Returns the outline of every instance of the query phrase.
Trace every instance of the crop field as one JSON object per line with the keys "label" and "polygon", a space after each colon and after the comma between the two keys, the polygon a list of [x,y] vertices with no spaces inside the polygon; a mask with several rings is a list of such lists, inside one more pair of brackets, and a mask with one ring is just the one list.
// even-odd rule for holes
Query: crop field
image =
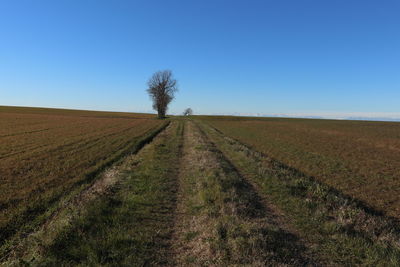
{"label": "crop field", "polygon": [[390,216],[400,218],[400,123],[390,122],[348,121],[272,118],[265,119],[257,118],[219,117],[203,117],[202,119],[228,136],[232,137],[281,162],[321,181],[353,197],[362,201],[369,206]]}
{"label": "crop field", "polygon": [[232,266],[400,266],[399,173],[400,124],[375,122],[200,116],[176,116],[161,120],[145,114],[6,107],[0,107],[0,148],[1,206],[0,264],[14,266]]}
{"label": "crop field", "polygon": [[0,107],[0,175],[1,179],[0,194],[0,231],[3,238],[13,234],[16,226],[22,227],[25,222],[32,220],[47,209],[51,204],[75,186],[89,182],[89,178],[99,170],[133,148],[140,138],[152,129],[160,126],[161,122],[150,118],[148,115],[134,114],[76,111],[45,109]]}

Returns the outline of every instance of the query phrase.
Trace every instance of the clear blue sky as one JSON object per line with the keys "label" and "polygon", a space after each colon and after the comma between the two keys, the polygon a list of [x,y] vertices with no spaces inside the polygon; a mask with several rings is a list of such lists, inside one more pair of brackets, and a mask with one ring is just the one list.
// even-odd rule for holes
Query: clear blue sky
{"label": "clear blue sky", "polygon": [[173,113],[181,112],[185,107],[192,107],[196,113],[271,113],[400,112],[400,0],[341,0],[329,1],[313,0],[235,1],[229,0],[174,1],[48,0],[2,0],[0,4],[0,105],[36,106],[128,111],[151,111],[151,103],[145,91],[147,78],[156,70],[171,69],[179,82],[180,90],[170,108]]}

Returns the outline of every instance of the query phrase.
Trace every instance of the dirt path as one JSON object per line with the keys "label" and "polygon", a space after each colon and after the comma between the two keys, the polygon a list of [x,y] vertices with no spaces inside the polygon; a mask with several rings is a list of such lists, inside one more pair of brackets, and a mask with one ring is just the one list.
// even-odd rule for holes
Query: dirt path
{"label": "dirt path", "polygon": [[[337,209],[329,209],[337,202],[344,203],[340,208],[353,211],[346,201],[332,191],[324,191],[321,185],[312,183],[290,169],[285,168],[266,157],[200,122],[176,119],[170,126],[136,154],[126,157],[123,161],[109,169],[89,187],[67,200],[39,230],[23,239],[20,245],[14,248],[10,260],[24,260],[28,265],[33,258],[35,263],[53,265],[69,264],[146,266],[150,265],[183,266],[325,266],[358,265],[371,265],[387,258],[397,260],[397,250],[392,250],[371,242],[363,233],[341,228],[347,221],[338,221],[334,216]],[[329,195],[336,202],[326,203]],[[21,261],[8,261],[17,265]],[[389,235],[388,244],[394,239]]]}
{"label": "dirt path", "polygon": [[179,187],[178,200],[173,239],[173,247],[174,265],[183,266],[197,266],[205,265],[209,266],[246,265],[256,266],[275,265],[314,265],[307,252],[305,247],[293,232],[274,206],[261,197],[255,189],[217,148],[199,127],[189,120],[185,128],[184,137],[183,156],[179,178]]}
{"label": "dirt path", "polygon": [[94,200],[104,195],[109,194],[111,189],[117,184],[121,177],[121,173],[125,172],[128,168],[132,168],[132,163],[136,161],[142,151],[153,142],[159,139],[161,135],[171,127],[170,124],[167,128],[158,133],[154,136],[150,136],[145,142],[150,144],[145,144],[141,149],[134,154],[127,156],[122,160],[105,170],[95,181],[92,185],[75,194],[71,193],[72,197],[66,198],[59,204],[59,206],[39,228],[21,239],[13,241],[18,244],[12,246],[6,258],[1,261],[7,264],[16,264],[22,260],[25,262],[29,262],[34,259],[39,259],[44,251],[64,229],[70,226],[73,221],[78,217],[83,215],[86,211],[86,206]]}
{"label": "dirt path", "polygon": [[[34,262],[39,263],[43,260],[50,264],[73,262],[84,264],[88,263],[85,254],[74,255],[76,250],[87,249],[97,264],[110,263],[180,266],[280,266],[284,265],[311,266],[315,265],[304,243],[297,235],[279,209],[258,192],[256,185],[247,180],[241,170],[236,168],[227,155],[223,154],[209,135],[197,124],[189,120],[175,121],[136,154],[129,156],[103,173],[92,185],[65,202],[39,229],[22,240],[19,246],[14,248],[8,263]],[[118,249],[118,243],[130,240],[127,244]],[[104,254],[113,254],[111,258],[102,259]],[[60,237],[64,229],[72,229],[67,231]],[[92,207],[92,202],[100,202]],[[109,240],[104,245],[103,240]]]}
{"label": "dirt path", "polygon": [[171,256],[175,266],[195,265],[199,260],[203,263],[209,263],[212,257],[210,248],[204,244],[203,240],[208,238],[210,233],[204,228],[207,224],[207,217],[203,216],[197,216],[193,213],[191,196],[196,193],[199,186],[192,175],[194,170],[198,171],[195,165],[198,163],[205,168],[204,163],[201,162],[203,159],[196,149],[196,141],[194,135],[192,122],[185,122],[183,135],[182,158],[180,164],[180,170],[178,178],[178,186],[177,203],[175,215],[173,235],[171,241]]}

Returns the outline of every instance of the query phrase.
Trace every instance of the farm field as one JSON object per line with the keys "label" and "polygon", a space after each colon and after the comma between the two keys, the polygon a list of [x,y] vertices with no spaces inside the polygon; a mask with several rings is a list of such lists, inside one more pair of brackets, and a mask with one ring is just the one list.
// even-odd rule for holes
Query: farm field
{"label": "farm field", "polygon": [[[3,216],[0,262],[7,265],[70,266],[78,265],[85,266],[292,266],[398,266],[400,262],[400,225],[397,219],[369,208],[351,190],[346,192],[345,183],[329,183],[329,176],[338,179],[341,172],[361,178],[361,170],[341,167],[346,161],[362,154],[345,154],[343,146],[355,146],[357,153],[366,153],[369,143],[389,167],[387,174],[396,167],[389,153],[385,154],[380,150],[396,148],[397,125],[389,123],[242,118],[233,117],[177,116],[162,120],[153,119],[153,115],[122,113],[0,107],[1,125],[2,155],[6,161],[1,161],[2,190]],[[363,166],[376,175],[382,174],[364,162],[355,166]],[[320,176],[310,173],[326,166],[330,167]],[[336,137],[341,135],[357,136],[357,141]],[[373,125],[369,132],[360,131],[364,125]],[[318,163],[307,157],[311,149]],[[395,181],[396,174],[392,172],[388,181]],[[328,160],[335,154],[335,166]],[[384,147],[376,147],[379,137]],[[318,143],[312,146],[311,139]]]}
{"label": "farm field", "polygon": [[400,218],[400,123],[392,122],[350,121],[271,118],[221,117],[205,116],[200,119],[225,134],[273,158],[282,163],[337,189],[350,196],[360,200],[370,207],[389,216]]}
{"label": "farm field", "polygon": [[101,169],[114,162],[127,153],[134,150],[137,145],[145,135],[161,126],[163,122],[155,120],[149,115],[138,114],[51,109],[7,107],[0,107],[0,175],[1,179],[0,192],[0,237],[1,243],[18,231],[27,231],[37,223],[44,218],[44,213],[49,211],[52,206],[75,187],[89,184],[93,178]]}
{"label": "farm field", "polygon": [[375,266],[400,267],[400,30],[400,1],[121,1],[0,1],[1,17],[0,86],[0,266],[38,266],[42,267],[79,266],[254,267],[342,267]]}

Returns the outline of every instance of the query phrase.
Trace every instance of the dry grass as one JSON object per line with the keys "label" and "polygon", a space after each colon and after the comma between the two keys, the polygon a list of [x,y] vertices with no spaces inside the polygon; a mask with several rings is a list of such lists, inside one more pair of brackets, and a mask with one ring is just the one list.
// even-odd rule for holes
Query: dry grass
{"label": "dry grass", "polygon": [[189,122],[185,130],[184,152],[180,180],[181,186],[178,209],[178,213],[174,243],[177,266],[263,266],[267,264],[276,266],[289,264],[300,265],[309,262],[304,248],[295,235],[283,229],[281,224],[274,219],[275,215],[270,208],[266,207],[250,184],[246,182],[226,159],[207,138],[198,127]]}
{"label": "dry grass", "polygon": [[204,117],[200,118],[224,133],[281,162],[321,181],[347,194],[364,202],[369,206],[390,216],[400,218],[400,123],[381,122],[344,121],[288,119],[221,117]]}

